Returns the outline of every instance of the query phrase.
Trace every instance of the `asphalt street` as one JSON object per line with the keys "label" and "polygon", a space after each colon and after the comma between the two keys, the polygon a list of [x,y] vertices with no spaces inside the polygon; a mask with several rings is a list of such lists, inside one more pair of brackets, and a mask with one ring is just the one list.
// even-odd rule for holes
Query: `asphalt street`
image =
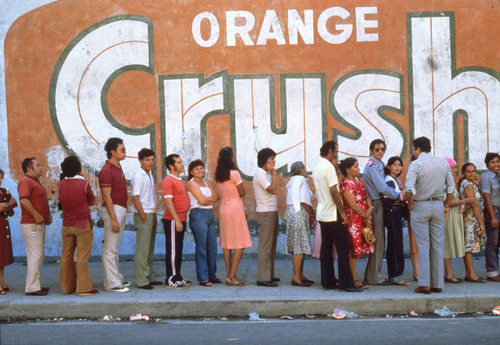
{"label": "asphalt street", "polygon": [[481,317],[434,318],[377,318],[342,320],[323,319],[311,320],[298,319],[288,320],[270,319],[263,321],[231,320],[227,321],[209,320],[198,321],[176,320],[163,320],[159,322],[138,323],[128,322],[109,323],[104,321],[36,322],[26,322],[0,325],[1,345],[44,344],[98,345],[103,344],[194,344],[198,343],[215,344],[354,344],[402,344],[406,343],[421,344],[496,344],[500,333],[500,317],[483,316]]}

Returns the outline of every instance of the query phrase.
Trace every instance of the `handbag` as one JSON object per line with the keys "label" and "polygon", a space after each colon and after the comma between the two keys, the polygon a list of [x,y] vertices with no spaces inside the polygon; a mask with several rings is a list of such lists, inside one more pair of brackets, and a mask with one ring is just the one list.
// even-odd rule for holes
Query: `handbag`
{"label": "handbag", "polygon": [[365,240],[368,244],[371,244],[375,242],[376,240],[376,239],[371,228],[371,227],[366,226],[362,228],[362,233]]}

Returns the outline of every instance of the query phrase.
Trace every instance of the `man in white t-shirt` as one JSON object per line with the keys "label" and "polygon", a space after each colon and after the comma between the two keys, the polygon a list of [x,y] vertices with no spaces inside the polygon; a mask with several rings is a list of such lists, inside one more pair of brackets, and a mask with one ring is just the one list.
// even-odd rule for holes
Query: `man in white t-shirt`
{"label": "man in white t-shirt", "polygon": [[156,210],[155,182],[151,172],[154,167],[155,161],[155,152],[149,149],[143,148],[138,153],[138,157],[141,167],[134,176],[131,181],[132,189],[132,200],[135,207],[134,222],[136,229],[136,247],[134,259],[134,265],[135,281],[138,288],[152,290],[154,285],[162,285],[162,282],[155,281],[153,270],[155,240],[157,223]]}
{"label": "man in white t-shirt", "polygon": [[257,156],[259,169],[256,172],[253,179],[253,186],[257,206],[256,210],[259,228],[259,238],[257,258],[258,267],[257,280],[257,286],[272,287],[277,287],[279,278],[274,277],[274,264],[277,242],[279,220],[277,208],[276,189],[277,180],[275,166],[275,158],[277,154],[271,148],[264,148],[258,152]]}
{"label": "man in white t-shirt", "polygon": [[[362,292],[363,288],[354,288],[354,282],[349,267],[349,245],[346,226],[348,223],[348,218],[345,211],[338,188],[338,180],[335,168],[333,162],[338,156],[338,147],[335,141],[327,141],[322,146],[320,150],[321,157],[317,165],[314,167],[312,175],[315,187],[318,204],[316,211],[316,218],[319,222],[321,229],[321,237],[322,239],[320,253],[321,277],[321,283],[323,288],[328,290],[336,288],[350,292]],[[336,281],[332,255],[333,242],[335,242],[338,258],[338,267],[339,273],[338,286]],[[338,209],[341,219],[338,219],[337,211]]]}

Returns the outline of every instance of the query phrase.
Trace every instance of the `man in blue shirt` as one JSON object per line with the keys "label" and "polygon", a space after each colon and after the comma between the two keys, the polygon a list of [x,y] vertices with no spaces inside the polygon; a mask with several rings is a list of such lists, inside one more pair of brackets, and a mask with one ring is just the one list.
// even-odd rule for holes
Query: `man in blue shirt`
{"label": "man in blue shirt", "polygon": [[384,141],[380,139],[375,139],[370,144],[370,157],[364,169],[364,180],[367,192],[372,200],[373,209],[372,218],[373,229],[376,240],[374,252],[369,255],[369,259],[365,271],[364,279],[368,284],[375,285],[388,285],[391,283],[381,274],[385,245],[385,235],[383,215],[383,197],[384,195],[393,199],[397,199],[399,195],[394,189],[389,187],[385,182],[384,169],[385,166],[382,160],[386,150],[386,146]]}
{"label": "man in blue shirt", "polygon": [[498,153],[488,152],[485,157],[485,163],[488,169],[482,176],[480,183],[485,207],[484,212],[484,216],[486,228],[487,241],[485,253],[485,257],[487,274],[487,281],[500,282],[500,276],[498,270],[498,247],[499,231],[500,209],[500,156]]}

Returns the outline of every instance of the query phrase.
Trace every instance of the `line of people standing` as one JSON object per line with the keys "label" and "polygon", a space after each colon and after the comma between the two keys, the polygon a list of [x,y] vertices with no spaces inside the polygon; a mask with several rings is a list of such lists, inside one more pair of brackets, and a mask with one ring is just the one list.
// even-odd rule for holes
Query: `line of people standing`
{"label": "line of people standing", "polygon": [[[319,206],[314,210],[305,167],[301,161],[292,164],[286,199],[287,249],[294,255],[292,285],[308,287],[315,283],[304,276],[303,268],[304,256],[311,254],[310,229],[316,219],[321,229],[321,285],[326,289],[338,288],[350,292],[361,292],[369,285],[410,285],[403,277],[404,263],[402,218],[412,222],[418,247],[418,265],[414,263],[414,279],[419,279],[419,287],[415,291],[421,293],[440,292],[444,282],[461,283],[451,272],[450,258],[464,256],[467,282],[486,282],[475,274],[472,265],[472,254],[484,247],[485,220],[488,239],[486,258],[488,280],[498,281],[498,224],[500,204],[498,173],[500,166],[500,155],[488,152],[485,160],[488,170],[481,180],[482,196],[474,164],[464,163],[458,193],[451,172],[456,170],[456,162],[430,155],[430,141],[423,136],[413,141],[414,161],[408,169],[405,189],[399,179],[403,165],[401,157],[390,157],[386,167],[382,161],[386,148],[386,143],[378,138],[369,145],[370,157],[364,169],[364,180],[360,178],[360,168],[356,158],[347,158],[337,164],[338,146],[334,141],[326,141],[320,150],[320,159],[312,173]],[[219,195],[205,178],[204,161],[196,160],[189,164],[187,186],[181,178],[185,165],[178,154],[169,154],[164,161],[169,173],[162,182],[164,214],[166,279],[164,283],[156,280],[153,273],[153,262],[156,228],[156,211],[155,182],[151,172],[155,165],[155,153],[148,148],[138,152],[140,168],[131,180],[134,223],[137,230],[136,250],[134,260],[135,283],[138,288],[152,289],[155,284],[174,289],[182,289],[192,284],[181,275],[183,243],[188,215],[196,246],[197,282],[205,287],[224,282],[216,276],[216,258],[217,248],[213,205],[219,201]],[[63,216],[60,283],[63,294],[93,295],[99,292],[93,288],[88,262],[93,240],[92,220],[89,208],[96,200],[88,182],[82,177],[82,166],[77,157],[71,156],[62,161],[59,194]],[[127,184],[120,162],[126,157],[126,149],[121,138],[110,138],[105,146],[108,159],[98,174],[103,200],[101,212],[104,225],[104,243],[102,256],[105,291],[128,292],[131,285],[120,272],[118,254],[127,211]],[[226,285],[245,286],[246,282],[237,277],[237,271],[244,249],[252,246],[242,199],[245,193],[233,150],[226,146],[219,154],[215,177],[221,196],[220,215],[220,242],[227,270]],[[46,193],[39,181],[43,169],[35,158],[26,158],[21,165],[25,174],[18,187],[22,212],[21,228],[25,242],[28,262],[25,294],[38,296],[47,294],[49,289],[41,286],[40,277],[46,226],[52,222]],[[278,232],[276,153],[269,147],[257,152],[258,167],[253,180],[259,233],[257,286],[276,287],[280,279],[275,275],[274,266]],[[7,191],[0,190],[2,198],[0,212],[8,227],[8,218],[16,204]],[[364,254],[370,254],[363,281],[356,276],[356,261]],[[387,228],[387,259],[389,278],[385,279],[381,272],[385,246],[385,228]],[[335,243],[340,275],[335,277],[332,252]],[[0,294],[10,290],[3,280],[3,266],[0,266]],[[483,196],[486,211],[484,219],[480,202]],[[375,236],[375,244],[366,236],[365,231]],[[445,207],[450,210],[445,218]],[[464,234],[459,234],[463,223]],[[74,263],[75,249],[78,257]],[[341,173],[340,184],[337,171]]]}

